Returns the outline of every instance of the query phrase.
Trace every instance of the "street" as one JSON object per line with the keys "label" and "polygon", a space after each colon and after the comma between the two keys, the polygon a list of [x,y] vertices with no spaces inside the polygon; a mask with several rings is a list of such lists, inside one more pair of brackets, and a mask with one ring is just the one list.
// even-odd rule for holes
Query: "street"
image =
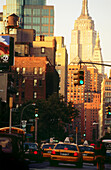
{"label": "street", "polygon": [[[73,170],[71,169],[77,170],[82,169],[87,170],[91,169],[89,170],[96,170],[97,169],[95,165],[94,167],[93,164],[90,164],[84,163],[83,168],[78,168],[74,165],[68,164],[64,164],[60,163],[57,167],[53,167],[49,165],[49,162],[44,162],[42,163],[31,163],[29,166],[29,170],[42,170],[40,169],[49,170]],[[105,166],[105,170],[111,170],[111,165],[107,164]]]}

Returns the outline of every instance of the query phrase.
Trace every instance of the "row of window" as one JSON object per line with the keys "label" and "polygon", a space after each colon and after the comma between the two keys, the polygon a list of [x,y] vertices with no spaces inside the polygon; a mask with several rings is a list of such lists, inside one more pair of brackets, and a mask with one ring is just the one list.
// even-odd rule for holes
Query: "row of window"
{"label": "row of window", "polygon": [[[33,99],[36,99],[37,97],[37,92],[33,92]],[[16,96],[16,100],[19,99],[20,95],[19,91],[18,93],[17,91],[15,98]],[[21,92],[21,98],[24,99],[25,97],[25,92]]]}
{"label": "row of window", "polygon": [[48,25],[49,24],[53,25],[54,23],[54,18],[49,18],[51,19],[44,17],[43,18],[37,17],[32,17],[34,18],[28,17],[24,17],[24,24],[31,24],[31,23],[35,24],[39,24],[40,26],[40,22],[42,24],[47,24]]}
{"label": "row of window", "polygon": [[46,0],[25,0],[25,5],[46,5]]}
{"label": "row of window", "polygon": [[50,16],[54,16],[54,10],[52,9],[31,9],[25,8],[24,11],[24,16],[33,16],[31,15],[36,16],[42,16],[40,15],[45,16],[49,16],[50,13]]}
{"label": "row of window", "polygon": [[[53,33],[54,31],[54,27],[53,26],[47,27],[49,26],[40,26],[42,27],[38,26],[25,25],[24,28],[25,29],[35,29],[36,31],[36,33],[50,33],[48,32]],[[50,31],[49,29],[50,27]]]}
{"label": "row of window", "polygon": [[[37,87],[37,85],[40,87],[42,87],[42,80],[40,79],[41,80],[34,79],[33,82],[33,86],[36,87]],[[25,86],[26,79],[24,77],[22,80],[22,87]],[[16,82],[16,86],[19,86],[19,80],[17,78]]]}
{"label": "row of window", "polygon": [[[43,72],[43,68],[41,67],[35,68],[37,67],[33,68],[33,74],[42,74]],[[18,74],[20,73],[25,74],[26,72],[26,68],[24,66],[22,69],[18,67],[17,66],[16,70]]]}
{"label": "row of window", "polygon": [[111,85],[111,81],[106,81],[105,84],[107,85]]}

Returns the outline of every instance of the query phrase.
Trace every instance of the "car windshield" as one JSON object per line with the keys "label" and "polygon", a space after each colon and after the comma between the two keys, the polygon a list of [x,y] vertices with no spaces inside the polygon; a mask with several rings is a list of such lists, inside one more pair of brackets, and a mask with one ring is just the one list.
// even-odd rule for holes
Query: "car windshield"
{"label": "car windshield", "polygon": [[57,147],[56,145],[55,149],[59,149],[70,150],[77,151],[77,147],[75,145],[63,144],[57,144]]}
{"label": "car windshield", "polygon": [[29,149],[35,149],[36,150],[37,149],[37,145],[32,143],[25,143],[24,146],[24,150],[27,145]]}
{"label": "car windshield", "polygon": [[0,143],[2,151],[6,153],[11,153],[12,151],[12,139],[8,137],[0,137]]}
{"label": "car windshield", "polygon": [[49,145],[43,145],[42,149],[53,149],[55,145],[51,145],[47,144]]}
{"label": "car windshield", "polygon": [[80,151],[84,152],[85,151],[94,152],[94,148],[92,147],[83,146],[79,146],[80,150]]}

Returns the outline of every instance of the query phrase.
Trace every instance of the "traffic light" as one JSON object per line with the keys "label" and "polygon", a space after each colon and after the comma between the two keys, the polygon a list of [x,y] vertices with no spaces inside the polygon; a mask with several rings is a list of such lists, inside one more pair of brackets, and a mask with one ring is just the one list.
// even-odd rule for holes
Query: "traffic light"
{"label": "traffic light", "polygon": [[107,106],[109,107],[106,107],[106,110],[107,118],[111,118],[111,106]]}
{"label": "traffic light", "polygon": [[79,72],[75,72],[74,75],[74,85],[83,85],[84,83],[84,70],[80,69],[80,70],[77,71]]}
{"label": "traffic light", "polygon": [[83,136],[86,137],[86,133],[84,133]]}
{"label": "traffic light", "polygon": [[83,137],[86,137],[86,132],[84,130]]}
{"label": "traffic light", "polygon": [[35,118],[39,117],[38,116],[38,109],[35,109]]}
{"label": "traffic light", "polygon": [[83,85],[84,83],[84,71],[81,69],[80,68],[78,75],[79,81],[79,85]]}

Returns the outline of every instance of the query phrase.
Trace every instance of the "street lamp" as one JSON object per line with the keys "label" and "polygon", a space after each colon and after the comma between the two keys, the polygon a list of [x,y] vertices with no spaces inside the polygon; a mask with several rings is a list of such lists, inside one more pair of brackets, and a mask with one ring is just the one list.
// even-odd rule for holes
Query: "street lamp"
{"label": "street lamp", "polygon": [[24,110],[28,107],[32,105],[32,106],[36,106],[36,104],[35,103],[31,103],[27,105],[22,109],[20,122],[20,129],[22,125],[22,119]]}

